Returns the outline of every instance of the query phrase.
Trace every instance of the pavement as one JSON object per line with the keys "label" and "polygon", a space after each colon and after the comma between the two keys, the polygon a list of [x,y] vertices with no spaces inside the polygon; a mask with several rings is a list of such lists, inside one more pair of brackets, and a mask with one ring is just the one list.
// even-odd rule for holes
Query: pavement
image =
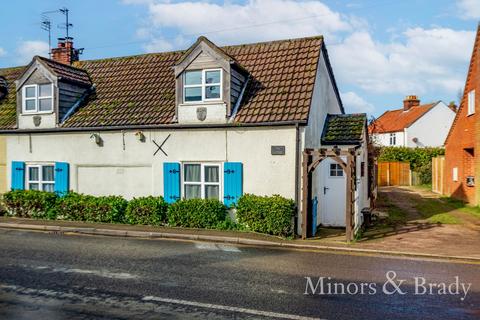
{"label": "pavement", "polygon": [[[480,315],[480,282],[478,262],[434,261],[415,258],[373,256],[344,253],[332,253],[290,249],[246,246],[236,244],[92,236],[54,232],[39,232],[0,229],[0,319],[253,319],[296,319],[301,320],[324,319],[478,319]],[[448,295],[438,291],[442,282],[452,289]],[[396,291],[387,277],[400,286],[400,291]],[[425,285],[415,286],[415,277],[420,285],[424,279]],[[319,285],[320,276],[325,281]],[[434,284],[431,292],[428,284]],[[463,291],[461,284],[469,289]]]}

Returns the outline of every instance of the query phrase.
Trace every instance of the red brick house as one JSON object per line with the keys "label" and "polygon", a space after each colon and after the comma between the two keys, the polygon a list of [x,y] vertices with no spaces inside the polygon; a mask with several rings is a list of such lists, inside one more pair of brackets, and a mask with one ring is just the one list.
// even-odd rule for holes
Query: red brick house
{"label": "red brick house", "polygon": [[480,204],[480,189],[475,186],[480,182],[480,159],[479,155],[480,147],[480,116],[479,118],[480,106],[480,24],[477,32],[463,95],[459,110],[445,142],[446,151],[445,168],[445,189],[447,194],[475,205]]}

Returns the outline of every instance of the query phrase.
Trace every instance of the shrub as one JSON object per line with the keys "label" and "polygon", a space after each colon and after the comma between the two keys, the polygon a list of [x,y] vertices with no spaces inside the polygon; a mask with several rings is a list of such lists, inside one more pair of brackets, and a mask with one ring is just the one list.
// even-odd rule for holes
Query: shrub
{"label": "shrub", "polygon": [[102,196],[98,197],[70,192],[65,196],[58,199],[56,207],[58,218],[69,220],[97,222],[123,222],[128,201],[119,196]]}
{"label": "shrub", "polygon": [[289,236],[293,234],[293,218],[295,210],[295,204],[293,200],[287,199],[278,195],[270,196],[258,196],[249,194],[245,194],[239,200],[236,213],[238,221],[249,229],[253,231],[275,235],[284,236]]}
{"label": "shrub", "polygon": [[163,197],[157,197],[150,196],[146,197],[136,198],[130,200],[126,208],[125,215],[125,222],[131,224],[159,225],[165,222],[167,214],[168,204],[164,201]]}
{"label": "shrub", "polygon": [[3,196],[3,204],[8,214],[14,216],[32,218],[55,219],[55,212],[54,208],[57,197],[55,193],[32,190],[16,190],[7,192]]}
{"label": "shrub", "polygon": [[226,219],[227,209],[224,204],[214,199],[183,199],[172,204],[168,209],[168,223],[172,226],[176,226],[198,228],[215,228]]}

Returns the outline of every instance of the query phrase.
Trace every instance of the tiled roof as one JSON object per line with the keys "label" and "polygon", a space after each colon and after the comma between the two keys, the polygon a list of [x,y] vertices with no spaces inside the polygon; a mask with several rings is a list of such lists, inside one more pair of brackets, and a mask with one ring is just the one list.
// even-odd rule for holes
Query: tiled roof
{"label": "tiled roof", "polygon": [[[85,70],[96,87],[96,92],[89,98],[84,106],[77,111],[60,126],[65,127],[89,127],[135,125],[159,125],[175,123],[175,83],[173,67],[186,51],[147,54],[127,57],[75,62],[73,70]],[[232,46],[220,47],[226,54],[232,57],[243,67],[250,72],[251,78],[240,107],[234,120],[235,123],[255,123],[293,121],[306,121],[308,117],[316,74],[317,66],[323,43],[323,37],[314,37]],[[0,112],[4,107],[0,101]],[[0,76],[5,71],[0,68]]]}
{"label": "tiled roof", "polygon": [[327,116],[322,135],[322,144],[332,144],[341,145],[356,144],[362,141],[367,121],[366,114],[362,113],[363,114],[330,114]]}
{"label": "tiled roof", "polygon": [[391,110],[387,111],[374,121],[369,127],[369,132],[374,133],[385,133],[402,131],[407,128],[435,106],[438,102],[416,106],[411,107],[407,112],[402,109]]}
{"label": "tiled roof", "polygon": [[35,56],[40,60],[57,76],[62,78],[64,80],[77,83],[83,85],[87,86],[91,86],[91,81],[88,73],[84,70],[67,65],[45,58],[39,56]]}
{"label": "tiled roof", "polygon": [[10,129],[15,128],[16,124],[16,94],[15,85],[14,81],[25,71],[25,67],[19,67],[15,68],[0,69],[0,77],[3,77],[6,81],[8,85],[8,95],[0,101],[0,128],[6,129]]}

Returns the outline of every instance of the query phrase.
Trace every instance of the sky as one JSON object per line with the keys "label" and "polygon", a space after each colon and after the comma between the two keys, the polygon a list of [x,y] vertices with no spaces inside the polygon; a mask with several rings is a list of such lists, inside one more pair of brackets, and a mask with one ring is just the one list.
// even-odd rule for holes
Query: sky
{"label": "sky", "polygon": [[285,0],[175,1],[153,0],[20,0],[4,2],[0,7],[0,68],[28,64],[35,54],[47,56],[48,52],[48,33],[41,29],[41,13],[51,11],[48,16],[52,22],[52,45],[56,46],[56,38],[65,36],[65,30],[60,27],[65,17],[57,9],[67,7],[70,11],[71,32],[77,48],[85,48],[81,59],[95,59],[183,49],[188,48],[200,35],[204,35],[218,45],[236,44],[320,35],[324,37],[338,87],[347,113],[364,112],[376,118],[387,110],[401,107],[404,96],[415,94],[425,103],[441,100],[447,103],[453,101],[458,102],[464,85],[476,30],[480,19],[480,0],[307,0],[303,1]]}

